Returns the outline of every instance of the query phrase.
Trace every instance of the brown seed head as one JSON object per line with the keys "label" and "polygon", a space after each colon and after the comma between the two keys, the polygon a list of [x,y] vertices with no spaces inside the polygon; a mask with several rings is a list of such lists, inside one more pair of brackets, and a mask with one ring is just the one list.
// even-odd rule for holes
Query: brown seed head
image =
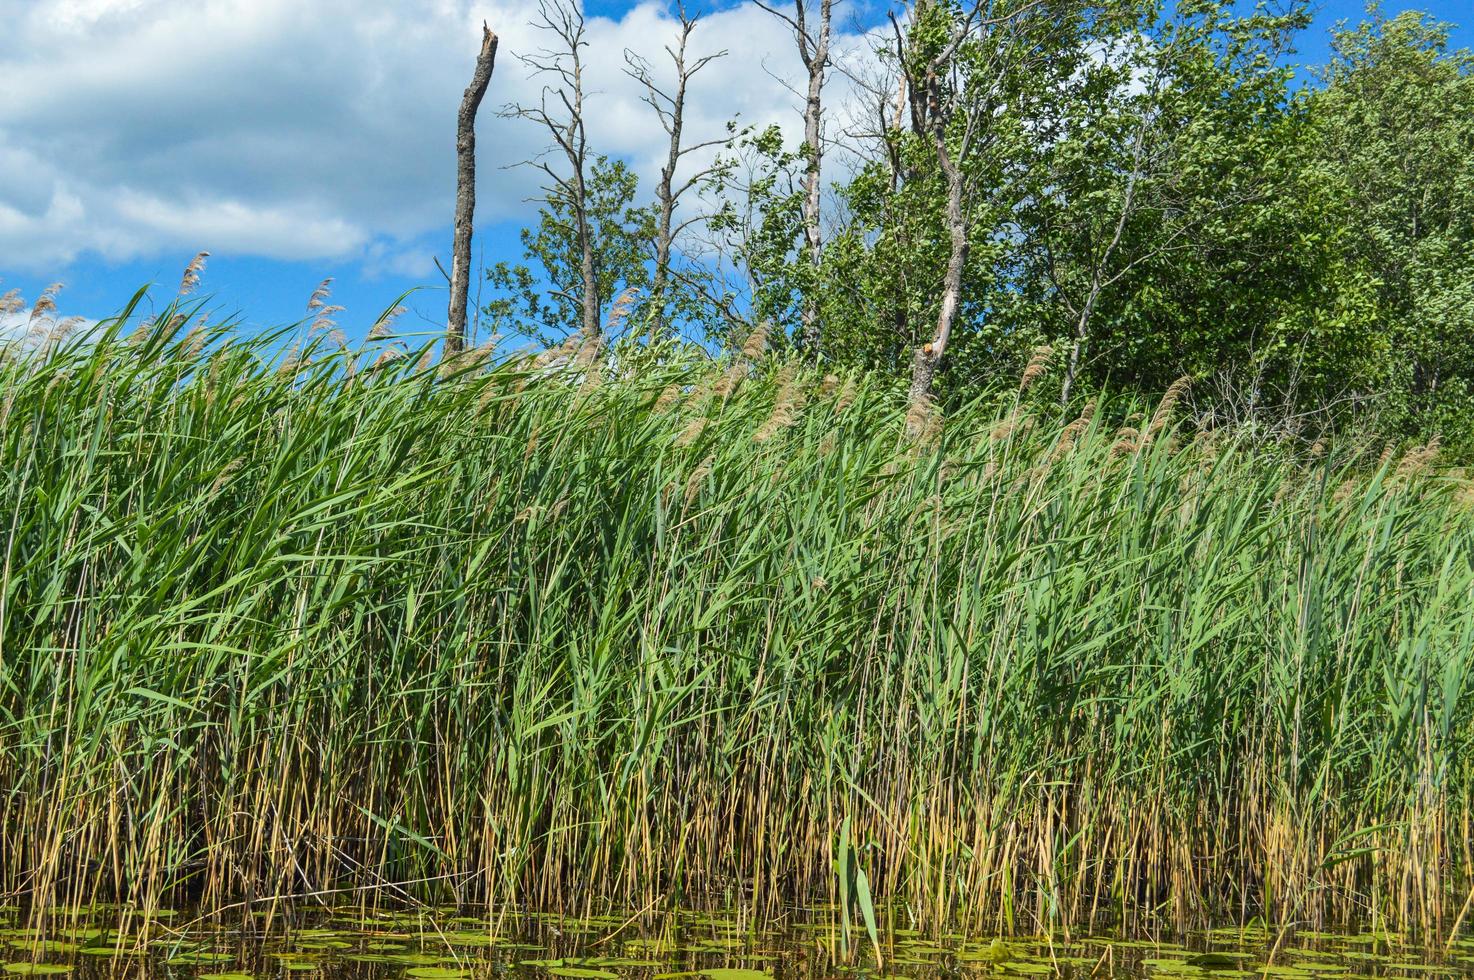
{"label": "brown seed head", "polygon": [[1035,348],[1021,376],[1018,393],[1021,397],[1032,384],[1047,372],[1053,351],[1050,345],[1042,345]]}
{"label": "brown seed head", "polygon": [[207,259],[211,253],[207,251],[201,251],[187,264],[182,277],[179,292],[180,297],[187,296],[198,287]]}
{"label": "brown seed head", "polygon": [[754,441],[760,443],[769,441],[780,432],[796,424],[806,401],[805,395],[796,380],[795,373],[789,368],[784,368],[781,383],[771,415],[753,436]]}
{"label": "brown seed head", "polygon": [[1079,417],[1064,427],[1055,450],[1051,458],[1051,462],[1056,462],[1063,458],[1072,451],[1080,436],[1088,430],[1092,422],[1096,409],[1096,400],[1092,398],[1087,401]]}
{"label": "brown seed head", "polygon": [[345,308],[337,305],[327,305],[320,308],[316,317],[310,327],[310,333],[316,333],[331,332],[336,326],[336,322],[333,318],[336,314],[344,312]]}
{"label": "brown seed head", "polygon": [[1149,440],[1154,437],[1170,422],[1172,413],[1177,403],[1186,392],[1191,384],[1191,378],[1184,375],[1169,386],[1157,408],[1153,414],[1145,434],[1145,439]]}
{"label": "brown seed head", "polygon": [[930,395],[920,395],[911,400],[905,419],[905,428],[908,436],[917,447],[932,445],[940,435],[942,428],[942,417],[941,412]]}
{"label": "brown seed head", "polygon": [[638,293],[636,287],[630,286],[624,290],[611,306],[606,318],[605,333],[615,334],[626,318],[632,308]]}
{"label": "brown seed head", "polygon": [[754,362],[760,361],[763,357],[767,348],[768,338],[771,325],[765,321],[757,326],[744,342],[741,351],[743,357],[749,361]]}
{"label": "brown seed head", "polygon": [[684,492],[684,498],[687,505],[693,502],[699,492],[702,485],[712,472],[714,465],[714,455],[709,455],[693,470],[686,482]]}
{"label": "brown seed head", "polygon": [[691,446],[700,436],[708,424],[708,419],[702,415],[691,419],[676,439],[676,444],[683,448]]}
{"label": "brown seed head", "polygon": [[311,313],[323,308],[331,294],[331,287],[334,279],[330,277],[323,280],[310,296],[307,306],[307,312]]}
{"label": "brown seed head", "polygon": [[397,304],[384,314],[371,328],[368,334],[368,340],[373,341],[393,337],[392,323],[406,312],[406,308]]}
{"label": "brown seed head", "polygon": [[1111,448],[1110,453],[1112,457],[1127,455],[1135,452],[1138,447],[1140,434],[1137,429],[1128,426],[1117,430],[1115,441]]}

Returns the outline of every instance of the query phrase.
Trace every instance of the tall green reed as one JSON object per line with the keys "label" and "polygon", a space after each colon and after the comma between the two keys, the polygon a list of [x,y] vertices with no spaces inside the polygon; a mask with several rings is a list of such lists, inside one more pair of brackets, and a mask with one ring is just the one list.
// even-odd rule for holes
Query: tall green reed
{"label": "tall green reed", "polygon": [[109,896],[146,905],[194,899],[212,908],[289,896],[371,901],[429,898],[562,908],[730,903],[768,914],[792,902],[848,901],[857,871],[892,921],[1029,931],[1149,918],[1178,924],[1259,915],[1312,923],[1357,916],[1431,929],[1453,916],[1469,890],[1474,561],[1468,494],[1418,454],[1371,463],[1342,446],[1309,463],[1230,432],[1195,434],[1172,425],[1174,397],[1127,430],[1106,423],[1130,408],[1104,405],[1062,425],[1050,400],[996,392],[907,438],[907,405],[884,383],[762,364],[759,353],[722,366],[649,353],[530,361],[470,355],[444,367],[383,337],[350,351],[321,334],[283,363],[280,336],[251,341],[187,328],[197,310],[171,307],[140,331],[131,324],[0,365],[0,561],[0,890],[46,905]]}

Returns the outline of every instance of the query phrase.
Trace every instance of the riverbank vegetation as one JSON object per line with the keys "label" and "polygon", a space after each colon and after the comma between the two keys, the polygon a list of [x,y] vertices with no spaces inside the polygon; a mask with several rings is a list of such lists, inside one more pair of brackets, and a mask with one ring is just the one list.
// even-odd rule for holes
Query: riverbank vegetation
{"label": "riverbank vegetation", "polygon": [[1148,401],[1187,375],[1196,412],[1280,427],[1311,445],[1323,434],[1374,425],[1387,434],[1440,442],[1459,459],[1474,446],[1474,217],[1474,54],[1452,48],[1449,26],[1414,11],[1388,18],[1371,6],[1363,23],[1336,27],[1324,65],[1297,65],[1309,18],[1302,4],[1234,4],[1223,0],[998,0],[903,4],[894,20],[841,40],[830,0],[771,8],[795,39],[804,139],[738,119],[725,128],[697,114],[718,42],[701,19],[685,15],[667,56],[626,53],[658,119],[660,177],[647,189],[629,161],[606,159],[582,124],[606,103],[583,83],[587,43],[577,5],[547,3],[537,24],[542,53],[525,63],[548,88],[545,100],[488,125],[541,125],[551,151],[534,162],[547,192],[519,255],[496,255],[482,297],[481,334],[535,335],[554,345],[570,332],[595,336],[629,290],[637,297],[621,332],[736,348],[759,325],[770,324],[775,341],[814,363],[871,370],[908,382],[914,399],[953,408],[1022,371],[1039,344],[1055,349],[1061,403],[1103,391],[1135,392]]}
{"label": "riverbank vegetation", "polygon": [[774,914],[789,903],[869,902],[904,923],[1014,929],[1152,921],[1363,919],[1425,928],[1460,916],[1474,877],[1469,849],[1474,729],[1474,545],[1470,490],[1458,473],[1434,466],[1438,445],[1351,435],[1311,447],[1187,419],[1183,384],[1156,400],[1100,395],[1061,415],[1057,356],[1041,349],[1023,375],[921,416],[902,390],[862,373],[811,371],[759,333],[719,360],[680,346],[564,347],[528,360],[472,352],[443,364],[412,350],[381,320],[361,350],[325,331],[283,360],[279,343],[194,326],[196,309],[172,307],[0,365],[0,472],[5,528],[0,614],[0,892],[39,903],[200,901],[210,908],[286,895],[388,903],[411,897],[572,910],[720,905]]}

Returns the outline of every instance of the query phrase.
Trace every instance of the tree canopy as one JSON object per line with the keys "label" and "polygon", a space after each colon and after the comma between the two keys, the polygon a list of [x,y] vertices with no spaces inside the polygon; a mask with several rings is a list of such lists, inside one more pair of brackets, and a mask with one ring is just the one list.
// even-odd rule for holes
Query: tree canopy
{"label": "tree canopy", "polygon": [[[630,167],[579,147],[577,180],[554,180],[536,226],[524,233],[525,258],[489,269],[496,296],[485,311],[499,328],[542,337],[588,329],[623,291],[645,292],[627,328],[723,351],[763,327],[774,344],[833,365],[860,366],[910,381],[912,398],[953,405],[1048,348],[1061,406],[1107,389],[1158,392],[1188,377],[1198,411],[1310,439],[1329,428],[1359,423],[1474,450],[1474,55],[1450,47],[1449,28],[1416,11],[1386,18],[1374,4],[1363,21],[1334,29],[1330,59],[1307,78],[1294,67],[1294,44],[1310,23],[1303,7],[1243,9],[1225,0],[912,0],[868,35],[865,50],[834,53],[827,41],[830,7],[797,2],[796,16],[771,8],[794,28],[811,80],[801,145],[787,144],[779,128],[676,132],[661,185],[647,202]],[[656,101],[667,134],[702,84],[693,77]],[[683,11],[678,53],[703,25]],[[845,97],[817,93],[842,76]],[[562,119],[563,131],[582,133],[581,119]],[[691,192],[667,204],[672,186]],[[821,160],[825,193],[814,195]]]}

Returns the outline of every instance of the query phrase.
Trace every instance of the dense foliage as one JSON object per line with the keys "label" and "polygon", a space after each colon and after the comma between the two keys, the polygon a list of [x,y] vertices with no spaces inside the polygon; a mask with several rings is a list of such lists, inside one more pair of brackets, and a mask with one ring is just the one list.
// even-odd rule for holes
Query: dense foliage
{"label": "dense foliage", "polygon": [[[670,292],[632,318],[630,328],[655,323],[729,345],[765,321],[809,358],[904,376],[921,348],[946,353],[934,386],[946,405],[959,406],[1022,368],[1036,344],[1050,343],[1056,353],[1061,401],[1104,389],[1158,393],[1181,376],[1191,377],[1196,411],[1268,427],[1309,442],[1347,424],[1442,442],[1462,456],[1474,448],[1474,55],[1449,49],[1447,28],[1416,12],[1385,19],[1374,6],[1364,23],[1337,28],[1328,65],[1296,70],[1293,46],[1308,22],[1302,9],[1276,13],[1219,0],[918,0],[833,67],[847,86],[826,110],[824,227],[805,229],[804,177],[818,163],[807,147],[786,146],[778,132],[737,130],[684,209]],[[590,214],[623,215],[595,240],[602,310],[627,286],[646,284],[650,231],[635,185],[595,173],[589,178]],[[500,265],[492,278],[518,296],[533,296],[550,281],[563,297],[578,295],[566,192],[557,192],[529,246],[530,270]],[[939,333],[953,258],[963,265],[950,337]],[[539,335],[579,326],[576,310],[560,318],[526,316]],[[507,298],[489,311],[499,330],[519,328]]]}
{"label": "dense foliage", "polygon": [[1040,361],[907,438],[903,396],[863,374],[822,375],[765,354],[761,335],[719,364],[632,342],[597,360],[572,351],[492,364],[473,352],[446,366],[403,352],[381,323],[366,350],[341,350],[327,336],[282,364],[275,344],[187,330],[193,311],[167,309],[153,324],[8,358],[0,366],[0,475],[6,532],[0,595],[0,889],[38,901],[201,897],[210,905],[363,887],[375,900],[413,894],[579,908],[603,898],[630,909],[712,901],[763,910],[834,896],[837,847],[898,925],[959,921],[1032,932],[1044,924],[1268,915],[1304,923],[1367,913],[1418,926],[1452,916],[1472,884],[1467,842],[1474,785],[1474,518],[1467,484],[1427,468],[1435,450],[1343,441],[1296,458],[1241,431],[1184,428],[1180,385],[1159,403],[1099,405],[1062,425]]}

